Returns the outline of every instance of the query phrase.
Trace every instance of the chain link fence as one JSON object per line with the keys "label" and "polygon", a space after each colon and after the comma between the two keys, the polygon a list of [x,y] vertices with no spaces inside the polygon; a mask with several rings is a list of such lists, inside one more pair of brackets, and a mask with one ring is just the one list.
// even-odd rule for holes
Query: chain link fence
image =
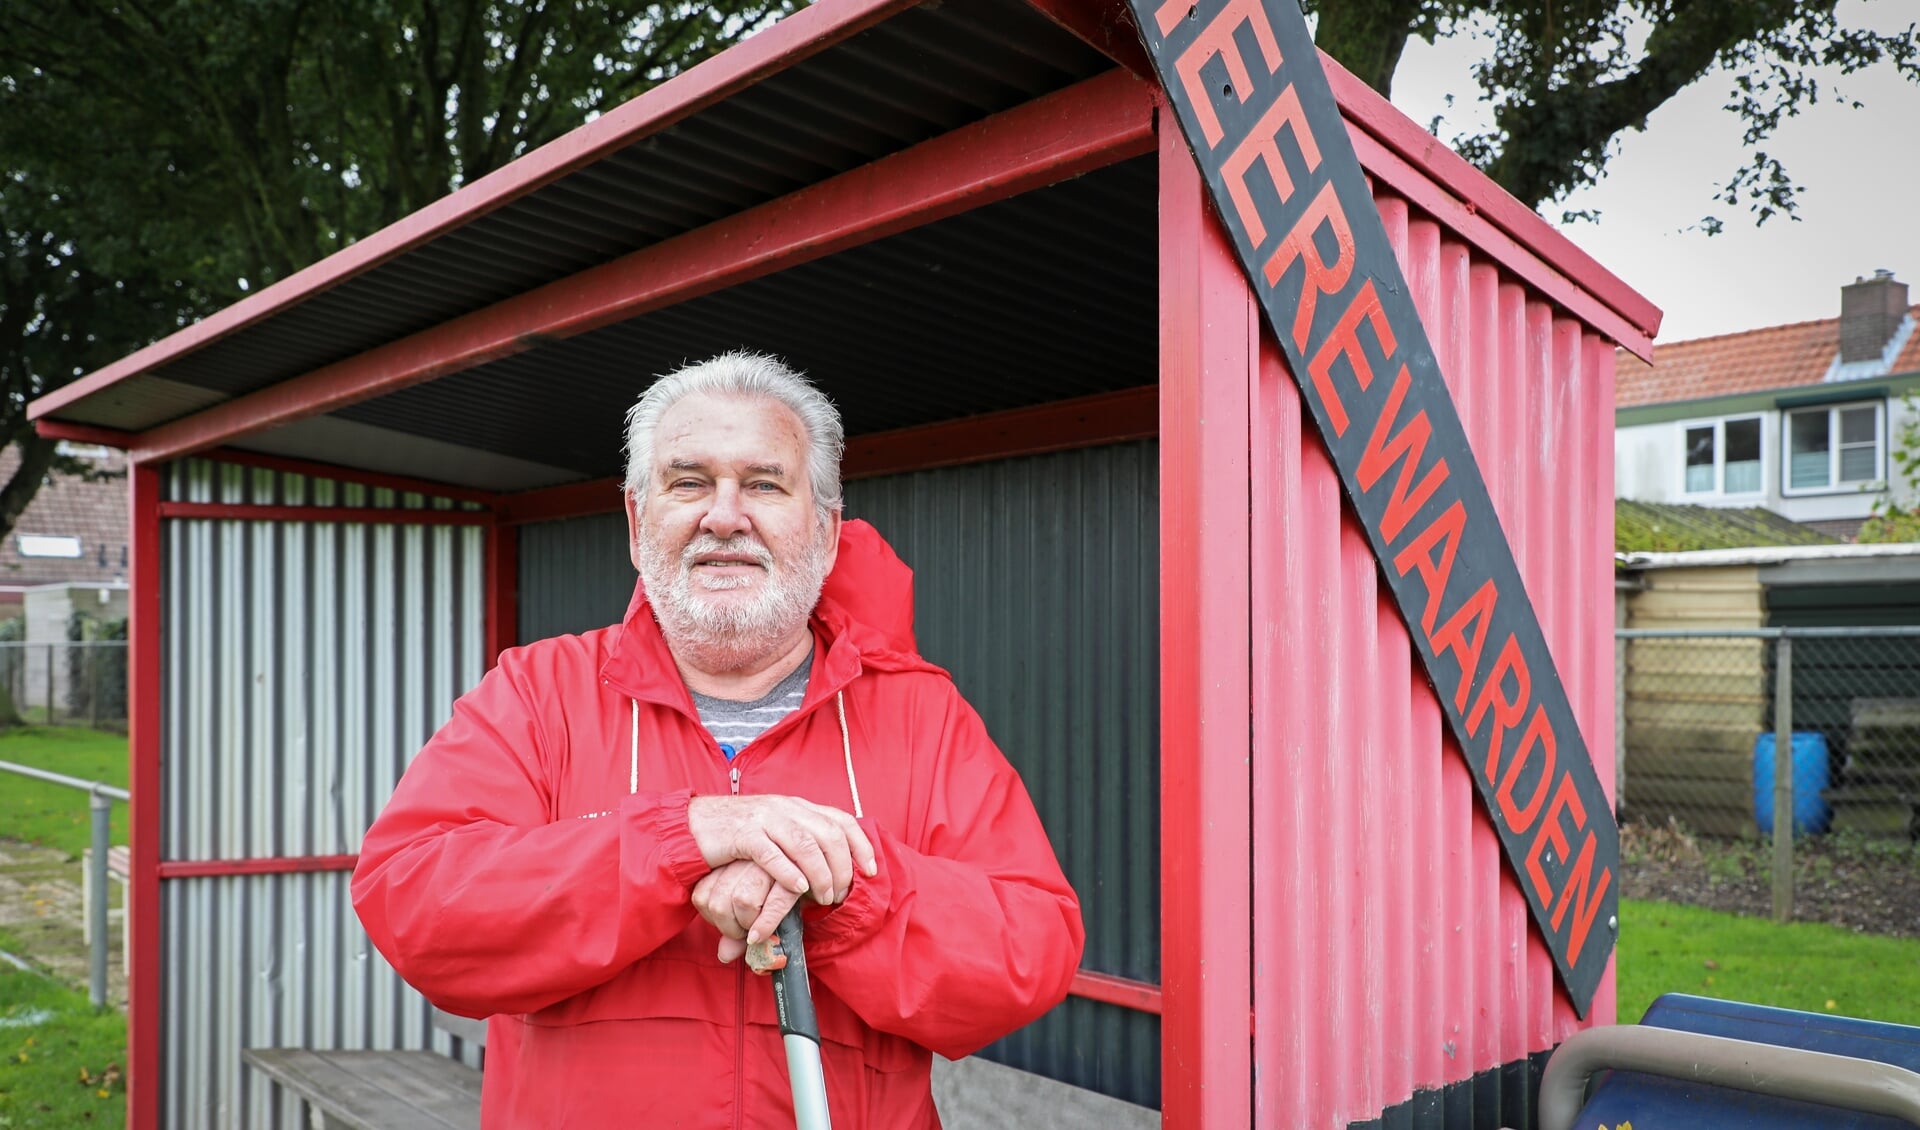
{"label": "chain link fence", "polygon": [[[1713,837],[1772,840],[1775,858],[1776,914],[1784,916],[1791,903],[1792,844],[1797,837],[1840,835],[1907,845],[1920,838],[1920,628],[1776,628],[1740,630],[1618,630],[1621,682],[1618,695],[1621,819]],[[1774,828],[1791,813],[1791,836],[1773,836]]]}
{"label": "chain link fence", "polygon": [[38,642],[0,641],[0,711],[7,721],[126,730],[128,714],[128,679],[127,644],[123,638],[42,643]]}

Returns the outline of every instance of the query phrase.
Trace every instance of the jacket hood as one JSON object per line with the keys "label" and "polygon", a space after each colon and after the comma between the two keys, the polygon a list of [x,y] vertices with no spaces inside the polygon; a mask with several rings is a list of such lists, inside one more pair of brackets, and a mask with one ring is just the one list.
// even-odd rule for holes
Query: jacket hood
{"label": "jacket hood", "polygon": [[[842,522],[836,562],[825,581],[811,620],[817,634],[824,635],[830,668],[840,668],[856,658],[858,667],[891,671],[921,670],[945,675],[943,670],[919,656],[913,630],[913,572],[870,523],[855,519]],[[603,676],[630,692],[643,691],[656,682],[670,681],[682,698],[685,694],[642,583],[638,578],[619,634],[602,669]],[[662,685],[650,696],[659,701],[669,700]],[[648,662],[648,657],[668,662]]]}

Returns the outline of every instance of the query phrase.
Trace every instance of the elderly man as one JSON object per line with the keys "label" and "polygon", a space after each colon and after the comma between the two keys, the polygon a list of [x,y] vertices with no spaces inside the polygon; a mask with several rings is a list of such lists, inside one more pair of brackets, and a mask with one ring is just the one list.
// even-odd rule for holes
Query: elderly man
{"label": "elderly man", "polygon": [[351,891],[368,935],[406,979],[444,1009],[490,1020],[482,1114],[486,1127],[791,1127],[791,1095],[769,988],[737,959],[801,899],[831,1114],[837,1130],[939,1126],[929,1092],[930,1050],[957,1058],[1030,1021],[1063,998],[1082,952],[1081,914],[1021,783],[946,675],[914,652],[910,573],[868,526],[840,521],[841,422],[827,398],[772,358],[730,353],[655,382],[630,413],[626,513],[639,586],[622,625],[509,650],[421,752],[364,840]]}

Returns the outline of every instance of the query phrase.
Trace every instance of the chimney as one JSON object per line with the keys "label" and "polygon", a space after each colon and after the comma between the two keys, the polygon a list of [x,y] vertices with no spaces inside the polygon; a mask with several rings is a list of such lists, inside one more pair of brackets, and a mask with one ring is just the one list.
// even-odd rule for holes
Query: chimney
{"label": "chimney", "polygon": [[1842,288],[1842,308],[1839,329],[1841,363],[1880,359],[1888,343],[1900,326],[1908,310],[1908,286],[1895,280],[1890,270],[1880,269],[1871,279],[1861,278]]}

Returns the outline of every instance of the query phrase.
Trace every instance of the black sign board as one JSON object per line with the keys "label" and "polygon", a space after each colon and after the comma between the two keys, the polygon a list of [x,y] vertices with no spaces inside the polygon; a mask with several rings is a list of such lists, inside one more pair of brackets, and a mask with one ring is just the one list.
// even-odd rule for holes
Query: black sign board
{"label": "black sign board", "polygon": [[1296,0],[1130,0],[1143,38],[1223,221],[1356,511],[1575,1009],[1584,1018],[1615,942],[1619,834],[1510,548],[1386,234]]}

